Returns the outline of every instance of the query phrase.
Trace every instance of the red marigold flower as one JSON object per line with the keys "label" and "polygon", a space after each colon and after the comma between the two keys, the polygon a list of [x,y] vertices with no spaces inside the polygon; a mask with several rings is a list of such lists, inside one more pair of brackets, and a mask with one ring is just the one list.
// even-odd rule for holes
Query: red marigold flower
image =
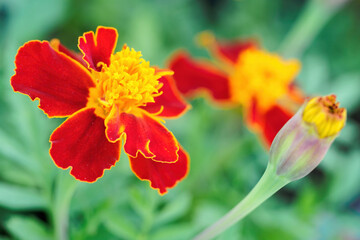
{"label": "red marigold flower", "polygon": [[174,71],[174,78],[179,90],[187,97],[193,97],[200,92],[204,92],[208,95],[217,103],[234,106],[241,105],[244,109],[246,121],[250,128],[259,133],[267,146],[270,147],[272,141],[277,133],[286,122],[290,119],[304,100],[303,94],[296,86],[293,81],[300,68],[300,63],[295,60],[284,61],[278,55],[267,52],[259,48],[255,42],[238,40],[230,42],[218,42],[210,32],[204,32],[199,35],[200,44],[208,48],[218,62],[218,65],[207,62],[192,59],[189,54],[184,51],[177,52],[171,59],[169,63],[170,69]]}
{"label": "red marigold flower", "polygon": [[118,34],[115,28],[98,27],[96,33],[88,32],[79,38],[78,46],[83,55],[71,51],[66,48],[56,39],[50,42],[44,41],[32,41],[28,42],[18,50],[15,62],[16,67],[15,74],[11,79],[13,90],[27,95],[33,100],[39,99],[39,107],[49,117],[68,117],[68,119],[55,130],[50,138],[51,145],[50,154],[56,165],[63,169],[71,168],[70,174],[80,181],[93,182],[103,175],[105,169],[109,169],[119,160],[121,141],[124,141],[124,151],[128,154],[132,171],[142,180],[149,180],[152,188],[156,188],[162,194],[166,193],[168,188],[172,187],[179,181],[185,177],[188,171],[189,159],[187,154],[181,147],[171,132],[165,128],[161,122],[163,118],[170,118],[177,117],[184,113],[189,107],[181,98],[177,90],[172,75],[172,71],[159,69],[151,67],[149,63],[141,58],[141,53],[124,45],[121,51],[114,54]]}

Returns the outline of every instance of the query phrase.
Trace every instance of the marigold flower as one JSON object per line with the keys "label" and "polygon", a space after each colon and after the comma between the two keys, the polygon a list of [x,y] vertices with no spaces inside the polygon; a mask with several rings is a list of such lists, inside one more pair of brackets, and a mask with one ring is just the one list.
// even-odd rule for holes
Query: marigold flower
{"label": "marigold flower", "polygon": [[199,40],[200,44],[208,48],[218,62],[219,67],[204,61],[193,60],[188,53],[182,51],[175,54],[170,61],[169,66],[174,72],[174,78],[179,90],[187,97],[192,97],[200,92],[204,92],[209,95],[217,103],[235,106],[241,105],[244,109],[247,124],[255,131],[259,133],[269,148],[276,134],[281,128],[293,115],[303,101],[304,98],[301,92],[293,82],[300,69],[300,63],[295,60],[283,60],[278,55],[267,52],[261,49],[252,41],[244,41],[222,42],[218,42],[210,32],[204,32],[199,35]]}
{"label": "marigold flower", "polygon": [[181,147],[171,132],[165,128],[161,122],[163,118],[171,118],[180,116],[188,109],[188,105],[181,99],[172,78],[172,71],[156,69],[141,57],[141,53],[124,45],[120,52],[114,53],[118,35],[116,29],[105,27],[98,27],[96,33],[88,32],[79,38],[78,46],[82,55],[73,52],[64,47],[57,39],[50,41],[30,41],[20,48],[17,54],[15,62],[16,67],[15,74],[11,79],[13,90],[27,95],[33,100],[39,99],[39,107],[49,117],[68,117],[68,119],[55,130],[50,138],[51,145],[50,154],[56,165],[63,169],[71,168],[70,174],[80,181],[93,182],[103,175],[105,169],[111,168],[119,159],[121,142],[124,141],[124,150],[129,157],[131,169],[139,179],[150,181],[152,187],[157,189],[162,194],[166,193],[168,188],[172,187],[179,181],[185,177],[188,171],[189,159],[187,154]]}
{"label": "marigold flower", "polygon": [[283,127],[275,138],[270,150],[270,164],[274,166],[278,175],[285,177],[291,181],[296,180],[305,176],[311,172],[320,162],[323,158],[334,140],[344,126],[346,121],[346,109],[340,108],[335,95],[330,95],[323,97],[315,97],[308,101]]}

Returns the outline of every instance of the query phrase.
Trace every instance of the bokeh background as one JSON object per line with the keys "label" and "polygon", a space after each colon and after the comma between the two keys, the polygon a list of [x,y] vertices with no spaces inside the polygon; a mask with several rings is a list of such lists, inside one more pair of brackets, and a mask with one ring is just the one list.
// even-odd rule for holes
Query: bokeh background
{"label": "bokeh background", "polygon": [[118,50],[125,43],[143,53],[145,59],[164,68],[169,55],[178,48],[186,48],[196,57],[209,57],[205,50],[197,46],[194,40],[196,35],[203,30],[212,30],[219,38],[230,39],[239,37],[254,38],[267,49],[289,57],[297,57],[302,63],[302,70],[296,82],[308,96],[335,93],[343,106],[348,109],[348,123],[319,167],[304,179],[291,183],[239,223],[220,235],[217,239],[268,239],[272,240],[295,239],[337,239],[351,240],[360,239],[360,47],[360,0],[324,0],[116,0],[0,0],[0,239],[38,240],[53,239],[95,239],[129,239],[148,240],[190,239],[197,233],[221,217],[246,195],[256,183],[265,169],[268,159],[268,153],[257,136],[247,129],[238,110],[221,110],[202,98],[191,101],[192,109],[180,119],[167,121],[166,126],[171,130],[191,156],[191,168],[188,177],[162,197],[145,182],[139,181],[130,170],[127,156],[123,154],[116,166],[106,172],[103,178],[92,184],[77,182],[66,171],[56,168],[48,154],[50,134],[64,119],[48,119],[28,97],[12,91],[9,81],[14,72],[14,58],[19,47],[29,40],[47,40],[58,38],[67,47],[77,51],[77,38],[86,31],[95,30],[98,25],[116,27],[119,33]]}

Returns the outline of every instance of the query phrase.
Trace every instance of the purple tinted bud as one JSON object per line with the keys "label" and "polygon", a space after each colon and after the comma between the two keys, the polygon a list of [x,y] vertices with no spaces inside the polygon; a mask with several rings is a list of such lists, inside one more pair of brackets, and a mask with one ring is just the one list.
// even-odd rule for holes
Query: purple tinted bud
{"label": "purple tinted bud", "polygon": [[[339,126],[339,122],[335,122],[331,116],[322,118],[319,123],[319,116],[325,116],[323,104],[326,100],[328,104],[329,97],[323,98],[315,98],[304,104],[298,112],[284,125],[275,138],[270,149],[270,164],[275,167],[277,175],[287,178],[290,182],[301,178],[307,175],[321,162],[332,143],[338,134],[342,127],[333,135],[329,136],[323,137],[323,129],[324,124],[335,126]],[[314,121],[312,122],[307,121],[309,114],[313,116]],[[327,133],[331,129],[331,126],[326,128]],[[344,117],[342,121],[345,121],[346,117]],[[316,103],[316,107],[312,106]],[[303,113],[307,110],[306,114]],[[304,115],[306,116],[304,121]]]}

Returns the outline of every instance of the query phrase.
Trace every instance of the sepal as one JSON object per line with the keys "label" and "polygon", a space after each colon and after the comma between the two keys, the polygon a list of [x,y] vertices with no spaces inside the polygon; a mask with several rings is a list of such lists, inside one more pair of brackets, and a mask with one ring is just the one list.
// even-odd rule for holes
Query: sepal
{"label": "sepal", "polygon": [[[341,129],[340,129],[338,133],[327,137],[321,137],[318,131],[317,126],[308,122],[303,118],[307,115],[306,111],[308,104],[314,102],[311,100],[305,103],[300,109],[284,126],[275,137],[270,149],[270,163],[276,170],[276,175],[287,178],[290,182],[301,178],[309,174],[321,161],[323,159],[334,140],[338,135]],[[330,121],[331,117],[324,119],[324,121]]]}

